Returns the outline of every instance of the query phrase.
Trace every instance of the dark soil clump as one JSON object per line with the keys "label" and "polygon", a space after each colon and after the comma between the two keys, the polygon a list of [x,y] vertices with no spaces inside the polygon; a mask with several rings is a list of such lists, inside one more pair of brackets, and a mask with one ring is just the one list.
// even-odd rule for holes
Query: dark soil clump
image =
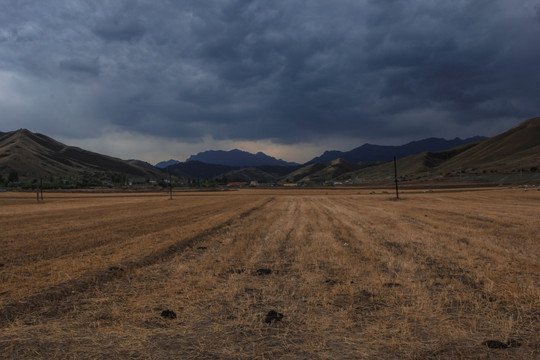
{"label": "dark soil clump", "polygon": [[510,339],[505,343],[498,340],[487,340],[481,343],[491,349],[506,349],[512,347],[518,347],[522,345],[518,341],[513,339]]}
{"label": "dark soil clump", "polygon": [[272,310],[268,312],[265,318],[265,322],[267,323],[278,322],[276,321],[281,321],[284,315],[275,311],[276,310]]}
{"label": "dark soil clump", "polygon": [[268,275],[272,274],[272,270],[270,269],[265,268],[261,268],[255,271],[255,273],[256,275],[261,276]]}
{"label": "dark soil clump", "polygon": [[162,310],[161,316],[168,319],[175,319],[177,316],[175,312],[171,310],[164,310],[163,312]]}

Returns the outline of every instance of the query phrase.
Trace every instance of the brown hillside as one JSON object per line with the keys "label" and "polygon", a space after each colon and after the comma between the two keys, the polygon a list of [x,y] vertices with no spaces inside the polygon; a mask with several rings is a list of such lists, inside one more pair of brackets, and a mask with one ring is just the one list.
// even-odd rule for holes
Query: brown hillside
{"label": "brown hillside", "polygon": [[276,181],[280,176],[279,174],[273,174],[269,173],[257,168],[251,167],[249,168],[244,168],[237,170],[235,170],[225,173],[225,178],[230,182],[236,182],[234,181],[242,182],[257,181],[263,183],[272,183]]}
{"label": "brown hillside", "polygon": [[343,174],[353,172],[371,165],[370,163],[360,164],[352,163],[342,159],[337,159],[327,163],[313,163],[301,168],[282,179],[282,182],[314,183],[323,183],[327,181],[331,181],[338,178]]}
{"label": "brown hillside", "polygon": [[473,148],[454,157],[441,166],[441,169],[453,168],[459,166],[463,168],[495,168],[501,171],[510,171],[520,167],[520,160],[522,166],[528,168],[540,165],[540,116],[526,121],[503,133],[482,142]]}
{"label": "brown hillside", "polygon": [[0,174],[5,176],[12,171],[16,171],[21,178],[32,178],[52,176],[64,176],[68,175],[77,176],[83,174],[95,176],[109,172],[121,173],[133,177],[153,177],[159,173],[158,169],[153,170],[144,168],[120,159],[84,150],[76,147],[68,146],[42,134],[33,133],[25,129],[0,134]]}
{"label": "brown hillside", "polygon": [[328,165],[321,163],[313,163],[303,167],[289,174],[281,180],[281,182],[292,183],[300,182],[303,179],[324,169]]}
{"label": "brown hillside", "polygon": [[[398,174],[401,180],[407,180],[430,179],[448,177],[461,179],[467,176],[475,180],[511,182],[529,178],[534,180],[540,175],[537,169],[534,173],[531,169],[540,168],[540,117],[528,120],[497,136],[440,152],[427,152],[411,156],[398,160]],[[370,181],[392,180],[394,176],[393,163],[386,163],[381,165],[367,168],[341,175],[339,179],[354,179],[359,182]],[[520,173],[516,179],[507,175],[519,173],[521,168],[525,174],[522,178]]]}

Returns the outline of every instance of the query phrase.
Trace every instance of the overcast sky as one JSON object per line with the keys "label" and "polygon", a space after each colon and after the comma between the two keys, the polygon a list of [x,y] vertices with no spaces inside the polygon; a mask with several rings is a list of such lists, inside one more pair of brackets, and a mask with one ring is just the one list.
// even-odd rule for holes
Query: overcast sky
{"label": "overcast sky", "polygon": [[396,145],[432,136],[449,138],[496,134],[540,113],[540,0],[373,0],[194,1],[0,0],[0,132],[23,128],[42,133],[71,145],[127,159],[136,158],[153,163],[171,158],[183,160],[192,154],[209,149],[260,151],[285,160],[304,162],[328,149],[349,150],[364,143]]}

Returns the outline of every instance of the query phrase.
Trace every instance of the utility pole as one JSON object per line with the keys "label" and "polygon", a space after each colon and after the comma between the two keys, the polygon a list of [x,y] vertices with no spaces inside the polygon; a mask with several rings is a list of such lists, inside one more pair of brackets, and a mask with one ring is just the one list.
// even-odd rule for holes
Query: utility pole
{"label": "utility pole", "polygon": [[395,180],[396,198],[397,199],[399,199],[398,185],[397,168],[397,163],[396,156],[394,156],[394,162]]}

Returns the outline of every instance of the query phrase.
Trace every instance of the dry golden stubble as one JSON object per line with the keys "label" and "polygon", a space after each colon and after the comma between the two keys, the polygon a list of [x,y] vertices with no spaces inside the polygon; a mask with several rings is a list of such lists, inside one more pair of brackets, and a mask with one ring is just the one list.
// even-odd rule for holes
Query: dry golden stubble
{"label": "dry golden stubble", "polygon": [[[223,214],[199,212],[177,227],[195,232],[216,222],[225,221],[224,225],[198,238],[192,245],[161,261],[128,269],[124,273],[49,306],[65,310],[47,318],[34,312],[21,316],[2,329],[0,348],[9,357],[47,358],[91,358],[112,356],[119,358],[299,358],[534,358],[538,356],[539,310],[539,249],[534,237],[540,229],[534,220],[539,199],[536,193],[518,194],[505,190],[409,194],[403,201],[389,202],[386,198],[343,191],[331,194],[268,191],[240,192],[225,200],[232,206],[220,208],[221,201],[204,198],[193,199],[192,210],[200,200]],[[155,251],[151,237],[164,238],[169,230],[148,232],[147,239],[132,237],[130,244],[140,251]],[[140,212],[141,223],[158,222],[165,212]],[[481,343],[495,339],[504,344],[521,344],[503,349],[491,349]],[[268,324],[263,320],[271,309],[284,315],[282,319]],[[159,315],[166,309],[173,310],[178,317],[170,320]],[[239,207],[259,207],[241,217]],[[105,257],[98,267],[116,266]],[[125,250],[119,246],[110,248],[112,258],[119,252]]]}

